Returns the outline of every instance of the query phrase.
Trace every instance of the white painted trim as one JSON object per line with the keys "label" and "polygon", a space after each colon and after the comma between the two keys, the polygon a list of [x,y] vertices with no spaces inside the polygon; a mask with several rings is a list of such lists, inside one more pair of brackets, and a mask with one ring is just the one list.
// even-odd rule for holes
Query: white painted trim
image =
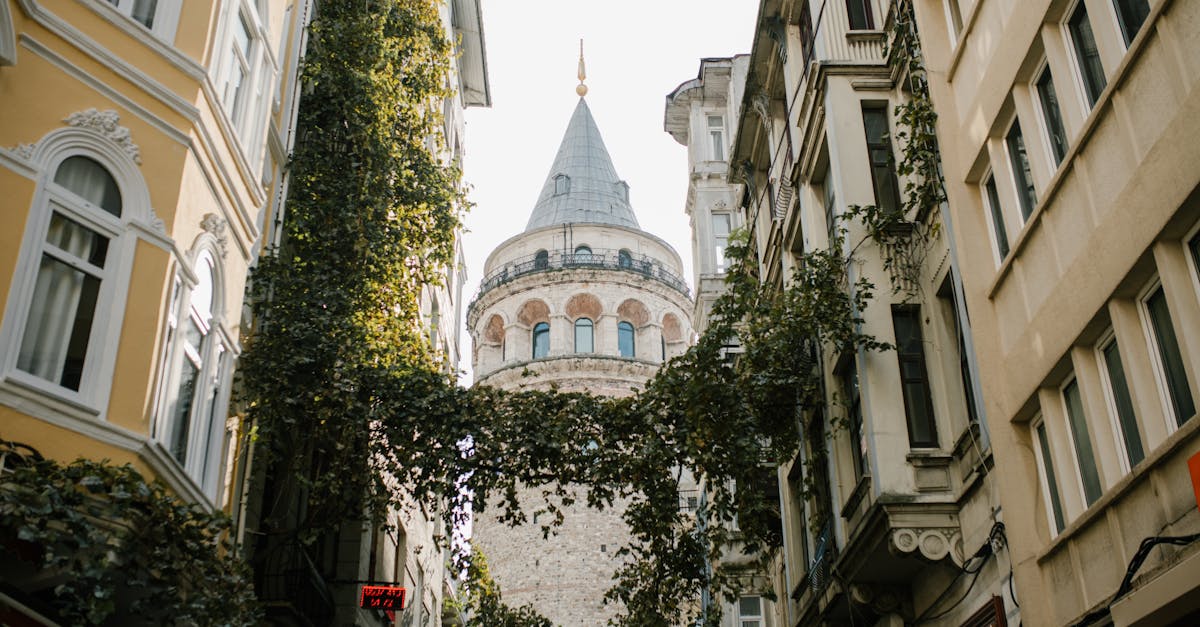
{"label": "white painted trim", "polygon": [[[1126,435],[1121,423],[1115,397],[1113,386],[1104,352],[1110,345],[1115,345],[1120,352],[1120,346],[1115,335],[1114,329],[1109,328],[1094,346],[1094,355],[1097,364],[1107,411],[1112,432],[1116,436],[1115,446],[1123,477],[1131,472],[1132,466],[1127,449]],[[1142,441],[1143,453],[1145,448],[1144,439],[1139,432],[1139,441]],[[1125,368],[1126,357],[1122,353],[1121,358],[1123,368]],[[1124,384],[1129,388],[1128,376]]]}
{"label": "white painted trim", "polygon": [[[20,44],[39,56],[135,115],[180,144],[187,145],[189,141],[188,135],[164,119],[153,113],[120,91],[103,82],[26,33],[21,33]],[[198,118],[198,110],[188,102],[189,111],[179,112],[193,121]]]}
{"label": "white painted trim", "polygon": [[[1058,89],[1055,83],[1053,73],[1049,66],[1048,59],[1044,56],[1033,71],[1028,87],[1030,93],[1034,112],[1042,141],[1038,142],[1042,145],[1046,164],[1051,166],[1050,177],[1052,178],[1065,161],[1065,155],[1061,164],[1054,155],[1053,140],[1049,122],[1046,118],[1041,98],[1041,91],[1037,84],[1044,72],[1050,72],[1051,84],[1054,88],[1056,101],[1060,110],[1058,115],[1062,118],[1061,105],[1057,94]],[[1069,143],[1065,147],[1069,153]],[[1026,149],[1028,152],[1028,141],[1026,141]],[[1064,125],[1064,142],[1066,130]]]}
{"label": "white painted trim", "polygon": [[[1054,515],[1053,496],[1050,491],[1049,474],[1043,454],[1041,436],[1038,432],[1038,427],[1045,429],[1046,449],[1051,455],[1051,462],[1053,462],[1053,447],[1050,441],[1049,431],[1044,426],[1044,417],[1039,413],[1029,423],[1039,479],[1045,510],[1049,534],[1052,539],[1060,534]],[[1064,530],[1068,525],[1068,514],[1062,501],[1063,496],[1060,488],[1058,497],[1062,511]],[[1059,478],[1055,474],[1055,484],[1059,483]]]}
{"label": "white painted trim", "polygon": [[[1168,436],[1176,432],[1180,427],[1174,408],[1174,403],[1171,397],[1161,354],[1161,348],[1151,322],[1147,300],[1157,289],[1164,289],[1164,298],[1167,297],[1160,278],[1156,275],[1137,296],[1137,306],[1142,325],[1142,329],[1151,362],[1152,368]],[[1176,339],[1181,336],[1176,328]],[[1175,326],[1174,316],[1170,323]]]}
{"label": "white painted trim", "polygon": [[[83,127],[65,127],[48,133],[38,142],[29,159],[40,171],[5,310],[4,323],[0,331],[0,376],[39,391],[50,399],[80,407],[104,420],[107,409],[135,251],[135,236],[131,222],[152,220],[148,191],[139,169],[127,152],[110,139],[93,130]],[[64,207],[74,219],[81,220],[110,237],[110,259],[103,271],[101,294],[98,301],[79,391],[70,390],[17,370],[17,360],[37,276],[46,231],[52,212],[51,201]],[[118,183],[122,198],[122,216],[118,221],[98,208],[91,212],[84,201],[58,189],[52,182],[53,175],[61,161],[72,155],[85,155],[103,164]],[[88,220],[92,212],[105,221]]]}
{"label": "white painted trim", "polygon": [[[996,174],[989,162],[989,167],[980,180],[979,189],[984,210],[984,216],[989,232],[988,240],[997,269],[1002,266],[1007,256],[1001,255],[999,248],[998,233],[993,215],[998,213],[1002,221],[1005,213],[1002,205],[993,208],[987,189],[987,183],[990,179],[995,187]],[[1008,232],[1005,226],[1005,238],[1009,246],[1008,254],[1012,255],[1011,243],[1008,239]],[[997,200],[999,200],[999,192],[997,188]]]}
{"label": "white painted trim", "polygon": [[15,65],[17,61],[17,51],[15,25],[9,9],[8,2],[0,2],[0,67]]}
{"label": "white painted trim", "polygon": [[[172,45],[176,35],[181,9],[182,0],[158,0],[155,7],[154,28],[149,28],[134,19],[122,9],[105,0],[76,0],[95,12],[106,21],[135,39],[152,48],[156,52],[165,57],[181,54]],[[118,0],[122,3],[129,4],[133,0]],[[152,38],[146,38],[147,33],[151,34]]]}
{"label": "white painted trim", "polygon": [[[38,0],[17,0],[24,12],[41,26],[71,42],[82,50],[108,66],[107,58],[117,58],[92,39],[62,18],[44,8]],[[204,70],[200,64],[186,56],[173,47],[154,38],[146,38],[135,30],[135,36],[158,53],[174,67],[189,76],[196,79],[203,75]],[[94,0],[78,0],[94,9],[103,2]]]}
{"label": "white painted trim", "polygon": [[[1077,392],[1080,398],[1081,409],[1084,413],[1080,418],[1086,430],[1088,419],[1084,406],[1084,391],[1076,375],[1072,371],[1058,388],[1058,399],[1061,406],[1062,416],[1065,421],[1065,429],[1073,463],[1074,477],[1077,484],[1079,500],[1077,504],[1080,513],[1085,511],[1092,505],[1087,502],[1086,490],[1082,478],[1082,473],[1080,453],[1075,437],[1071,414],[1065,391],[1070,384],[1075,383]],[[1105,488],[1100,468],[1095,457],[1096,447],[1093,442],[1089,442],[1092,452],[1092,461],[1096,468],[1097,476],[1101,491],[1097,498],[1097,502],[1103,495]],[[1091,429],[1087,429],[1089,440],[1093,439]]]}
{"label": "white painted trim", "polygon": [[[1082,113],[1082,119],[1087,119],[1094,107],[1088,103],[1087,87],[1083,77],[1083,72],[1075,43],[1071,34],[1070,21],[1078,7],[1082,4],[1087,9],[1085,0],[1075,0],[1063,13],[1062,21],[1058,24],[1060,33],[1063,39],[1064,47],[1073,78],[1072,82],[1075,87],[1076,101]],[[1095,27],[1092,21],[1092,16],[1089,11],[1088,20],[1093,32],[1093,38],[1096,39]],[[1098,94],[1096,106],[1100,105],[1101,101]],[[1103,68],[1103,57],[1100,62]],[[1058,101],[1062,102],[1061,96]]]}

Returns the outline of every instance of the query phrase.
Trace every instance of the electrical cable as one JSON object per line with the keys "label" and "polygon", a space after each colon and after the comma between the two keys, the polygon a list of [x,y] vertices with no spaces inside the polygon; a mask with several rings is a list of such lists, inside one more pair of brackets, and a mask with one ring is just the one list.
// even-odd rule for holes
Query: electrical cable
{"label": "electrical cable", "polygon": [[1138,549],[1128,566],[1124,577],[1116,592],[1103,606],[1091,612],[1070,627],[1085,627],[1093,624],[1110,615],[1111,606],[1131,589],[1134,578],[1152,549],[1160,544],[1169,544],[1177,546],[1185,546],[1200,539],[1200,533],[1183,536],[1153,536],[1143,539]]}
{"label": "electrical cable", "polygon": [[[985,542],[964,564],[962,568],[946,588],[910,625],[917,625],[925,621],[940,618],[948,614],[961,604],[969,595],[988,560],[995,556],[994,544],[998,539],[1006,544],[1003,522],[995,522],[992,527]],[[950,593],[955,587],[963,574],[969,574],[973,575],[971,582],[961,597],[951,605],[935,616],[929,617],[928,614],[936,608]]]}

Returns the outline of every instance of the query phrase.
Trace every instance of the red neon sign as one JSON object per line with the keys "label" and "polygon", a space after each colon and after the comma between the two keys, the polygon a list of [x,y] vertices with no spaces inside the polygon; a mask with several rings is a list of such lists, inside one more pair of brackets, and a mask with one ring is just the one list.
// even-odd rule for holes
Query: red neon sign
{"label": "red neon sign", "polygon": [[406,589],[398,586],[387,586],[365,585],[361,588],[360,603],[360,608],[383,610],[387,611],[404,609],[406,597]]}

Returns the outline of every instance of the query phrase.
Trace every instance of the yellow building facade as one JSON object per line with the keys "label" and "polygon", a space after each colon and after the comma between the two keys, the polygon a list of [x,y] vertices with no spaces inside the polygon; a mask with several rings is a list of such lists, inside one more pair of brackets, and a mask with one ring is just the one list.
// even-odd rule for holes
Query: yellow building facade
{"label": "yellow building facade", "polygon": [[297,99],[297,71],[309,9],[309,0],[7,0],[0,4],[0,335],[0,440],[26,444],[47,457],[66,462],[80,457],[132,464],[149,478],[161,479],[183,499],[221,509],[229,508],[229,464],[236,441],[236,422],[228,420],[229,389],[240,346],[243,295],[248,269],[270,235],[273,210],[283,196],[283,174]]}

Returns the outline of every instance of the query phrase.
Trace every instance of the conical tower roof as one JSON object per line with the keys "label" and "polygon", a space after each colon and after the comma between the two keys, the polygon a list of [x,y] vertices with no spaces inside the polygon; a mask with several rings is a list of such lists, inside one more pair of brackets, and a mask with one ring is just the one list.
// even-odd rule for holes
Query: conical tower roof
{"label": "conical tower roof", "polygon": [[581,97],[569,123],[554,161],[526,227],[526,231],[553,225],[572,223],[608,224],[636,228],[640,228],[629,202],[628,186],[617,174],[585,99]]}

